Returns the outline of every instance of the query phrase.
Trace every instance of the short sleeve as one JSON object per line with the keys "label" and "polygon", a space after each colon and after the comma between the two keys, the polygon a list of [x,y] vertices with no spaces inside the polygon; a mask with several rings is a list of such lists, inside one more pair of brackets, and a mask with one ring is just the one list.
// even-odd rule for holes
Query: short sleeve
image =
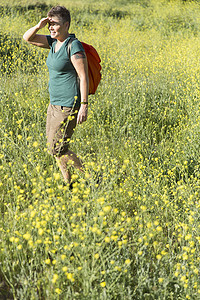
{"label": "short sleeve", "polygon": [[51,36],[50,35],[46,35],[47,40],[50,47],[52,47],[52,45],[55,40],[56,39],[51,38]]}
{"label": "short sleeve", "polygon": [[72,42],[71,46],[71,50],[70,54],[71,56],[77,53],[78,52],[85,52],[83,47],[80,41],[76,39]]}

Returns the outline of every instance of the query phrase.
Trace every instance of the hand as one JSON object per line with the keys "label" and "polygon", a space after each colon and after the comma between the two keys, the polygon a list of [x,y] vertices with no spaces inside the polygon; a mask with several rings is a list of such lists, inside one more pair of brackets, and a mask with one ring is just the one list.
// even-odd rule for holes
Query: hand
{"label": "hand", "polygon": [[87,104],[82,104],[79,110],[77,120],[77,124],[81,124],[87,120],[88,106]]}
{"label": "hand", "polygon": [[37,25],[38,29],[40,29],[44,28],[47,24],[48,23],[50,22],[50,18],[48,17],[46,18],[42,18]]}

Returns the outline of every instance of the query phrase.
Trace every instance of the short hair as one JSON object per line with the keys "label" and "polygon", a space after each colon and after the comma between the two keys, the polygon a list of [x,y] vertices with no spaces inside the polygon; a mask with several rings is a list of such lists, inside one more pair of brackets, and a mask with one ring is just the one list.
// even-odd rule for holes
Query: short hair
{"label": "short hair", "polygon": [[71,19],[70,13],[68,9],[67,9],[63,6],[56,6],[51,8],[47,15],[49,16],[47,17],[51,17],[55,16],[59,18],[58,19],[64,23],[67,22],[69,23],[69,27],[70,27]]}

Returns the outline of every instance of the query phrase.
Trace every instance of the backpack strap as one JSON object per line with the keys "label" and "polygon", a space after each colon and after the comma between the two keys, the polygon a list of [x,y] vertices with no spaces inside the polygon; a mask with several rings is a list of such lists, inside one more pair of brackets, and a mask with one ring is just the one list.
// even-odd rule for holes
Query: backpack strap
{"label": "backpack strap", "polygon": [[[78,39],[76,38],[71,37],[69,40],[68,44],[67,45],[67,51],[70,62],[71,60],[71,56],[70,58],[71,50],[71,46],[73,41]],[[80,80],[77,73],[77,82],[80,90]]]}
{"label": "backpack strap", "polygon": [[69,59],[72,60],[70,58],[71,50],[71,46],[73,41],[78,39],[76,38],[71,37],[68,42],[67,47],[67,51]]}

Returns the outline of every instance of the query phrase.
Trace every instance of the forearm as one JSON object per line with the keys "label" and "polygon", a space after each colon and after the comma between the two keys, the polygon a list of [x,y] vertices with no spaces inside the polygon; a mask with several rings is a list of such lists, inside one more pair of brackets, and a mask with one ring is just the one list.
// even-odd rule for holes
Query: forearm
{"label": "forearm", "polygon": [[89,87],[88,80],[88,76],[86,75],[87,76],[82,76],[80,79],[80,86],[81,100],[81,104],[77,119],[77,123],[80,124],[83,122],[85,122],[87,120],[88,108],[88,85]]}
{"label": "forearm", "polygon": [[85,76],[81,76],[80,79],[80,89],[81,99],[81,103],[86,102],[86,103],[88,102],[88,98],[89,82],[88,77],[86,74]]}
{"label": "forearm", "polygon": [[25,41],[29,42],[33,40],[37,33],[40,28],[39,28],[38,24],[28,30],[24,33],[23,38]]}

